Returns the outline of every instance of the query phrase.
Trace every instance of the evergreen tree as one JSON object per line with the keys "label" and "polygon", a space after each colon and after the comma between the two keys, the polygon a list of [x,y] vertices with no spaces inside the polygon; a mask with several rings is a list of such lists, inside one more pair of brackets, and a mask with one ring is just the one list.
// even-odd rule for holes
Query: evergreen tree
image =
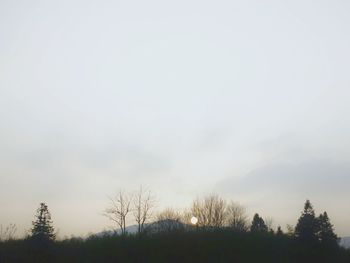
{"label": "evergreen tree", "polygon": [[266,225],[264,221],[259,215],[257,212],[254,216],[251,227],[251,232],[266,232],[268,231],[268,227]]}
{"label": "evergreen tree", "polygon": [[276,235],[281,236],[283,235],[283,230],[282,232],[281,226],[278,226],[277,230]]}
{"label": "evergreen tree", "polygon": [[40,203],[40,207],[37,210],[36,219],[33,223],[32,221],[33,227],[31,231],[32,235],[31,237],[34,239],[43,240],[47,240],[47,241],[56,239],[55,238],[54,227],[52,226],[52,222],[50,213],[48,209],[48,206],[44,203]]}
{"label": "evergreen tree", "polygon": [[318,219],[315,217],[315,213],[312,205],[309,200],[306,200],[304,207],[304,209],[301,215],[295,228],[295,234],[298,239],[309,243],[313,243],[318,241],[318,236],[317,236],[319,229]]}
{"label": "evergreen tree", "polygon": [[318,235],[319,239],[323,244],[331,246],[333,245],[337,246],[338,244],[338,238],[334,231],[333,225],[330,222],[330,220],[327,214],[327,212],[324,212],[322,215],[321,213],[318,219],[319,225],[319,231]]}

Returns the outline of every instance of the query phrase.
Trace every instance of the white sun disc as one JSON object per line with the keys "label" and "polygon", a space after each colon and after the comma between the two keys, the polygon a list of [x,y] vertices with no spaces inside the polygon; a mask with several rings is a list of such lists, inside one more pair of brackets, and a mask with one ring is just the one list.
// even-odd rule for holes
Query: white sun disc
{"label": "white sun disc", "polygon": [[191,218],[191,224],[196,225],[198,222],[198,218],[194,216]]}

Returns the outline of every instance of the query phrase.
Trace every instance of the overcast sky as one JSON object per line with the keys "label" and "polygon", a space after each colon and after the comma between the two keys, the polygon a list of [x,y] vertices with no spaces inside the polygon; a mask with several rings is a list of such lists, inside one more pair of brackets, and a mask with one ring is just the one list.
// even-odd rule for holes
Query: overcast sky
{"label": "overcast sky", "polygon": [[112,225],[101,214],[108,204],[107,196],[112,195],[119,189],[136,190],[141,183],[158,196],[158,209],[168,206],[180,208],[189,206],[192,199],[207,193],[216,193],[244,204],[250,216],[257,211],[264,217],[272,217],[277,225],[295,224],[308,197],[314,205],[317,213],[327,211],[339,235],[350,235],[350,139],[350,48],[350,2],[345,0],[241,1],[202,1],[196,0],[160,1],[21,1],[1,0],[0,5],[0,224],[16,223],[21,231],[29,229],[39,202],[46,202],[61,236],[73,234],[78,235],[99,231]]}

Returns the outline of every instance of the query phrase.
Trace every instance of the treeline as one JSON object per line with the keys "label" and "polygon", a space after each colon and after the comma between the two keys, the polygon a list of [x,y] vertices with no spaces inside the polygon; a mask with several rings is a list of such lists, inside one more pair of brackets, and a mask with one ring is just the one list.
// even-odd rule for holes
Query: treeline
{"label": "treeline", "polygon": [[[154,206],[155,199],[151,193],[141,188],[136,194],[131,194],[120,191],[116,197],[110,199],[110,205],[105,211],[105,215],[117,224],[120,230],[103,234],[92,235],[87,238],[73,238],[61,240],[57,240],[52,221],[47,205],[43,203],[39,206],[30,234],[22,240],[8,239],[0,242],[0,262],[177,262],[276,262],[280,263],[303,262],[350,262],[350,251],[339,247],[338,239],[326,211],[317,216],[309,199],[305,203],[301,215],[297,221],[295,228],[290,227],[285,234],[280,227],[273,229],[271,223],[257,214],[250,220],[242,206],[233,202],[229,202],[216,195],[212,195],[196,199],[189,208],[183,211],[178,211],[168,208],[155,215]],[[137,227],[137,233],[133,234],[127,233],[126,223],[128,217],[134,217]]]}

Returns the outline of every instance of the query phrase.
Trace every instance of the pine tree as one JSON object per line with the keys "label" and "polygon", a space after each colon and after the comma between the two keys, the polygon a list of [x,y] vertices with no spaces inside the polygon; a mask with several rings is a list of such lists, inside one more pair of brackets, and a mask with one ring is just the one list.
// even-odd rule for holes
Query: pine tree
{"label": "pine tree", "polygon": [[48,209],[48,206],[44,203],[40,203],[40,207],[37,210],[36,219],[33,223],[32,221],[33,227],[31,231],[32,235],[31,237],[34,239],[51,241],[55,239],[54,227],[52,226],[52,222],[50,213]]}
{"label": "pine tree", "polygon": [[283,235],[283,230],[282,232],[281,226],[278,226],[277,230],[276,235],[281,236]]}
{"label": "pine tree", "polygon": [[298,239],[309,243],[313,243],[318,241],[318,237],[317,236],[319,229],[318,219],[315,217],[315,213],[312,205],[309,200],[306,200],[302,214],[298,220],[298,222],[295,228],[295,234]]}
{"label": "pine tree", "polygon": [[254,216],[251,227],[251,232],[266,232],[268,231],[268,227],[266,225],[264,221],[259,215],[257,212]]}
{"label": "pine tree", "polygon": [[337,246],[338,244],[338,238],[337,236],[334,232],[334,228],[332,224],[330,222],[327,212],[322,213],[324,214],[320,214],[319,218],[318,216],[319,227],[319,231],[318,235],[319,239],[323,244],[331,246],[333,245]]}

